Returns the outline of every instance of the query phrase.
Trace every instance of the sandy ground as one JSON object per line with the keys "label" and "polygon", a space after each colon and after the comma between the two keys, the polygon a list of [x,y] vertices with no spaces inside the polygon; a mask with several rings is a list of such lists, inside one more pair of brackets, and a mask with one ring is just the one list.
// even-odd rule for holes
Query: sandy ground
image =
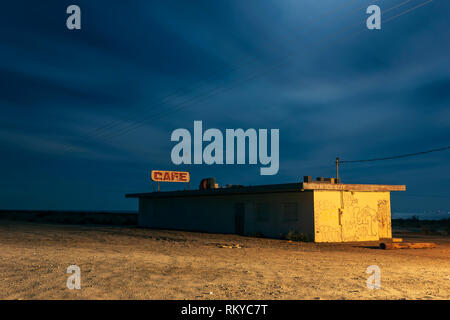
{"label": "sandy ground", "polygon": [[[450,237],[439,237],[416,238],[411,240],[437,242],[439,247],[432,249],[381,250],[375,248],[376,244],[333,244],[291,243],[287,241],[226,235],[154,230],[129,227],[108,227],[46,224],[0,221],[0,299],[7,299],[450,299]],[[370,265],[378,265],[381,270],[381,289],[369,290],[366,286],[366,268]],[[68,266],[74,264],[81,268],[81,290],[69,290],[66,286]],[[243,248],[222,248],[217,245],[239,244]]]}

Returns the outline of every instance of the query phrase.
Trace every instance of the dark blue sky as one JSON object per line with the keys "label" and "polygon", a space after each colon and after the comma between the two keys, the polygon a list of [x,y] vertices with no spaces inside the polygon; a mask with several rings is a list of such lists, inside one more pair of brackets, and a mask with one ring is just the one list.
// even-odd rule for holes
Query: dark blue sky
{"label": "dark blue sky", "polygon": [[[333,1],[329,0],[105,1],[16,1],[3,4],[0,13],[0,208],[87,210],[125,210],[137,208],[137,201],[123,198],[125,193],[152,191],[148,173],[152,169],[190,170],[194,188],[203,177],[214,176],[220,184],[261,184],[299,181],[303,175],[335,176],[334,159],[339,155],[343,160],[364,159],[421,151],[450,145],[450,1],[436,0],[402,15],[407,10],[421,4],[426,0]],[[193,130],[193,120],[202,120],[204,128],[280,128],[280,170],[276,176],[259,176],[260,165],[173,166],[171,162],[171,132],[179,127]],[[408,192],[392,195],[393,212],[450,212],[450,150],[418,157],[342,167],[341,174],[344,183],[406,184]],[[366,9],[371,4],[380,5],[382,12],[382,29],[370,31],[365,27]],[[82,30],[75,31],[66,29],[66,8],[71,4],[80,5],[82,13]],[[164,189],[184,187],[180,185],[163,185]]]}

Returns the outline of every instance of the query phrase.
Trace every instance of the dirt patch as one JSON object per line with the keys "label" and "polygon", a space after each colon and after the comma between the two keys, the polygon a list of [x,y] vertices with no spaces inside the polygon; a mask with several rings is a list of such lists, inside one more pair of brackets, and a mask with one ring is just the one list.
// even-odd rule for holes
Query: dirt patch
{"label": "dirt patch", "polygon": [[[433,249],[395,250],[380,250],[377,243],[321,244],[228,235],[144,229],[136,227],[107,227],[76,225],[54,225],[7,221],[0,221],[0,299],[7,299],[450,299],[450,237],[403,234],[403,238],[409,240],[432,241],[439,245]],[[70,290],[66,288],[67,275],[66,270],[69,265],[78,265],[81,270],[81,290]],[[368,290],[366,268],[371,265],[378,265],[381,271],[381,288],[377,290]]]}

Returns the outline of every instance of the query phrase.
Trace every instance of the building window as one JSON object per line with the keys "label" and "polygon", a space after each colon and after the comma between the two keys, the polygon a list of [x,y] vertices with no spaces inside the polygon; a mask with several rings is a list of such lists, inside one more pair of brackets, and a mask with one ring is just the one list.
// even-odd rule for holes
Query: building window
{"label": "building window", "polygon": [[256,220],[259,222],[267,222],[269,219],[269,205],[266,203],[257,203],[256,206]]}
{"label": "building window", "polygon": [[298,221],[298,206],[296,202],[292,203],[284,203],[283,206],[284,207],[283,216],[285,222],[293,222]]}

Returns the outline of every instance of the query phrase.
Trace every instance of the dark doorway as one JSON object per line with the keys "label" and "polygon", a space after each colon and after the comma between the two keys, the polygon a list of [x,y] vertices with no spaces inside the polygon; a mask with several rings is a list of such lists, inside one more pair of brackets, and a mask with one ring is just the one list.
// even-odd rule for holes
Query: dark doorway
{"label": "dark doorway", "polygon": [[235,233],[240,235],[244,235],[245,229],[244,231],[245,219],[245,204],[243,203],[236,203],[235,206]]}

